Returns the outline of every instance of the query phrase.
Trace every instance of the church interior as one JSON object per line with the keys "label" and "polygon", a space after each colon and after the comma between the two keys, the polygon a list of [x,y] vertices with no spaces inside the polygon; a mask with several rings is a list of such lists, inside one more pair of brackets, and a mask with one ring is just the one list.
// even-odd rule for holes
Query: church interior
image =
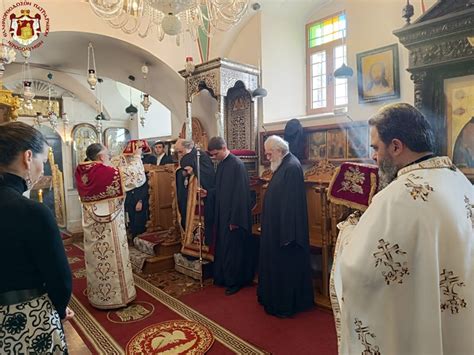
{"label": "church interior", "polygon": [[[467,177],[474,182],[474,2],[470,0],[213,0],[202,1],[116,0],[62,0],[16,1],[4,0],[3,5],[3,27],[0,106],[1,122],[22,121],[42,131],[51,148],[43,176],[32,189],[29,197],[48,206],[56,218],[73,276],[73,294],[69,306],[75,313],[74,319],[64,324],[70,354],[200,353],[219,354],[337,354],[337,342],[330,297],[330,275],[339,222],[347,217],[348,208],[329,199],[327,193],[335,170],[344,162],[373,164],[368,119],[384,105],[401,102],[408,103],[421,110],[432,124],[438,144],[436,154],[449,156]],[[204,155],[211,137],[222,136],[230,150],[243,161],[249,177],[252,202],[252,238],[258,250],[264,196],[273,174],[263,146],[266,138],[273,135],[284,137],[303,168],[307,206],[311,269],[315,308],[283,320],[266,314],[256,301],[257,274],[253,284],[228,298],[212,281],[213,250],[195,241],[202,226],[201,214],[190,217],[180,226],[175,176],[179,163],[176,140],[192,140]],[[128,245],[138,298],[128,307],[109,311],[96,309],[87,302],[81,202],[73,172],[85,158],[88,145],[101,142],[114,155],[120,155],[130,141],[139,140],[152,147],[159,140],[172,162],[166,165],[144,164],[148,183],[148,213],[143,230]],[[193,334],[193,329],[172,327],[173,322],[187,320],[204,326]],[[188,211],[201,211],[201,199],[188,196]],[[175,339],[157,336],[167,330]],[[168,342],[183,348],[174,352]]]}

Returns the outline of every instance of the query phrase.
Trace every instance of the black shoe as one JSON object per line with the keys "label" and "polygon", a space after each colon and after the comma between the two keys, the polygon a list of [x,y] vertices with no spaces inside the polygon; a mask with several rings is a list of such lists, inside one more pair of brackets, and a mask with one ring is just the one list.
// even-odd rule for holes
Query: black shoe
{"label": "black shoe", "polygon": [[282,319],[291,318],[291,315],[289,314],[280,313],[279,313],[272,314],[278,318]]}
{"label": "black shoe", "polygon": [[230,287],[226,288],[225,293],[225,294],[229,296],[230,295],[232,295],[238,292],[241,288],[240,286],[232,286],[234,287]]}

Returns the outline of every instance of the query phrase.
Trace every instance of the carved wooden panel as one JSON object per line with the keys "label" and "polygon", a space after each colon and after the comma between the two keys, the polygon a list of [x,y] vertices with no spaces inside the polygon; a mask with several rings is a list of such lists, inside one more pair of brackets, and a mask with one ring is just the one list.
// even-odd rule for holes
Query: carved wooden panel
{"label": "carved wooden panel", "polygon": [[[393,32],[409,50],[409,66],[408,71],[412,73],[411,78],[415,83],[414,98],[415,106],[428,118],[434,130],[437,144],[436,153],[442,155],[448,155],[452,158],[448,143],[448,131],[451,124],[446,99],[445,84],[447,79],[468,76],[474,74],[474,46],[470,44],[468,37],[474,37],[474,0],[440,0],[414,23]],[[474,173],[461,169],[470,179],[474,181]]]}
{"label": "carved wooden panel", "polygon": [[210,245],[206,244],[204,218],[204,201],[198,198],[197,197],[198,185],[196,176],[193,175],[189,180],[188,187],[188,197],[186,211],[186,228],[182,237],[182,244],[181,253],[187,255],[195,257],[201,257],[212,262],[215,259]]}
{"label": "carved wooden panel", "polygon": [[304,175],[305,177],[305,181],[313,182],[318,183],[324,183],[329,184],[335,170],[336,166],[326,160],[322,160],[314,163],[312,167],[307,170]]}
{"label": "carved wooden panel", "polygon": [[179,233],[177,227],[177,214],[174,202],[175,194],[175,166],[172,164],[160,166],[148,165],[147,164],[146,169],[148,177],[149,191],[149,219],[147,223],[147,232],[164,231],[168,230],[170,233],[175,234],[177,239],[179,239]]}
{"label": "carved wooden panel", "polygon": [[328,232],[325,230],[326,226],[325,217],[326,219],[326,206],[324,206],[325,200],[324,196],[325,192],[325,188],[319,188],[312,183],[307,183],[306,187],[307,209],[308,215],[309,241],[311,246],[322,248],[325,240],[324,236]]}
{"label": "carved wooden panel", "polygon": [[[259,69],[250,65],[234,62],[224,58],[217,58],[204,63],[196,65],[194,72],[189,73],[184,70],[178,72],[186,79],[186,100],[190,106],[194,96],[204,89],[207,89],[210,93],[218,102],[218,109],[215,122],[218,133],[223,135],[231,149],[247,149],[256,150],[257,127],[255,115],[254,105],[251,94],[258,86]],[[240,90],[236,96],[234,89]]]}
{"label": "carved wooden panel", "polygon": [[252,206],[252,211],[251,209],[252,217],[252,233],[255,235],[260,235],[261,231],[260,227],[261,225],[261,216],[263,208],[263,204],[264,192],[263,186],[265,182],[260,179],[252,179],[250,182],[250,187]]}
{"label": "carved wooden panel", "polygon": [[262,179],[266,181],[270,181],[273,175],[272,169],[268,168],[264,170],[261,175],[261,179]]}
{"label": "carved wooden panel", "polygon": [[227,130],[226,134],[228,147],[231,149],[255,149],[255,134],[253,130],[254,123],[253,104],[251,96],[247,89],[241,84],[232,88],[228,91],[225,105],[227,110],[226,115],[226,126]]}
{"label": "carved wooden panel", "polygon": [[[202,125],[199,119],[193,116],[192,121],[192,139],[194,143],[199,145],[201,149],[206,150],[207,150],[209,138]],[[187,125],[183,124],[180,136],[182,138],[186,137],[186,126]]]}

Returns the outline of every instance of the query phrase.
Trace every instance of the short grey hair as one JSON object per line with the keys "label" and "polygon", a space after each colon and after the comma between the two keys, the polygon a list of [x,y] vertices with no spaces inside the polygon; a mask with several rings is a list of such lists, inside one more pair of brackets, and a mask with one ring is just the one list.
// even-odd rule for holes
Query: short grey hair
{"label": "short grey hair", "polygon": [[183,140],[182,143],[183,147],[187,149],[193,149],[194,147],[194,142],[191,140]]}
{"label": "short grey hair", "polygon": [[188,150],[192,150],[194,147],[194,142],[192,140],[188,140],[180,138],[176,143],[180,143],[184,149]]}
{"label": "short grey hair", "polygon": [[271,150],[277,150],[281,151],[283,155],[286,155],[289,151],[289,146],[287,141],[276,135],[272,135],[265,140],[265,146],[270,147]]}

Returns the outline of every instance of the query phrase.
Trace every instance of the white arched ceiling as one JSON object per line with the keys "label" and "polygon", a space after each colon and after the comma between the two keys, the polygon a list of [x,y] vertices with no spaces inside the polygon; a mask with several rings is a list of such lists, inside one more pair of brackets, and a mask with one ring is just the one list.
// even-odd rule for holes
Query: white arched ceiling
{"label": "white arched ceiling", "polygon": [[[48,70],[72,71],[78,74],[87,72],[87,46],[90,41],[94,44],[98,75],[128,84],[128,75],[133,74],[137,79],[132,85],[139,90],[150,92],[151,96],[158,100],[171,111],[174,123],[180,128],[185,116],[185,86],[184,81],[177,72],[184,67],[185,56],[192,55],[199,63],[199,53],[196,43],[185,43],[178,47],[173,37],[166,36],[161,43],[156,37],[150,36],[142,38],[135,34],[129,35],[118,29],[114,29],[93,13],[88,2],[84,0],[40,0],[41,6],[45,9],[50,20],[50,32],[43,45],[33,51],[31,62],[40,65],[46,65]],[[216,32],[211,41],[211,57],[227,56],[234,42],[255,12],[250,6],[249,11],[241,22],[226,32]],[[268,9],[278,7],[282,12],[291,13],[296,9],[301,10],[311,2],[315,8],[321,0],[251,0],[250,5],[258,1],[262,6],[260,11],[264,12]],[[146,61],[151,69],[146,89],[140,74],[140,66]],[[7,7],[18,1],[6,0],[3,5]],[[173,133],[177,132],[173,126]]]}
{"label": "white arched ceiling", "polygon": [[[89,89],[80,82],[81,80],[85,80],[85,77],[81,77],[76,75],[72,75],[58,71],[36,68],[32,68],[31,73],[33,80],[46,80],[49,71],[53,73],[53,84],[61,88],[74,95],[78,99],[94,109],[96,108],[96,99],[95,92]],[[13,87],[17,86],[17,83],[23,81],[22,65],[13,63],[5,66],[6,69],[3,81],[6,87],[14,92]],[[109,112],[105,112],[107,116]]]}
{"label": "white arched ceiling", "polygon": [[[130,83],[128,76],[133,74],[136,79],[131,85],[141,91],[147,91],[177,116],[184,117],[185,109],[185,88],[184,81],[180,75],[159,59],[148,52],[131,44],[118,39],[96,34],[80,32],[55,32],[49,34],[43,46],[32,51],[30,62],[34,66],[41,66],[46,69],[86,76],[88,63],[87,53],[88,44],[92,43],[94,47],[97,76],[111,79],[126,84]],[[146,82],[142,77],[141,68],[144,63],[148,63],[149,71]]]}

